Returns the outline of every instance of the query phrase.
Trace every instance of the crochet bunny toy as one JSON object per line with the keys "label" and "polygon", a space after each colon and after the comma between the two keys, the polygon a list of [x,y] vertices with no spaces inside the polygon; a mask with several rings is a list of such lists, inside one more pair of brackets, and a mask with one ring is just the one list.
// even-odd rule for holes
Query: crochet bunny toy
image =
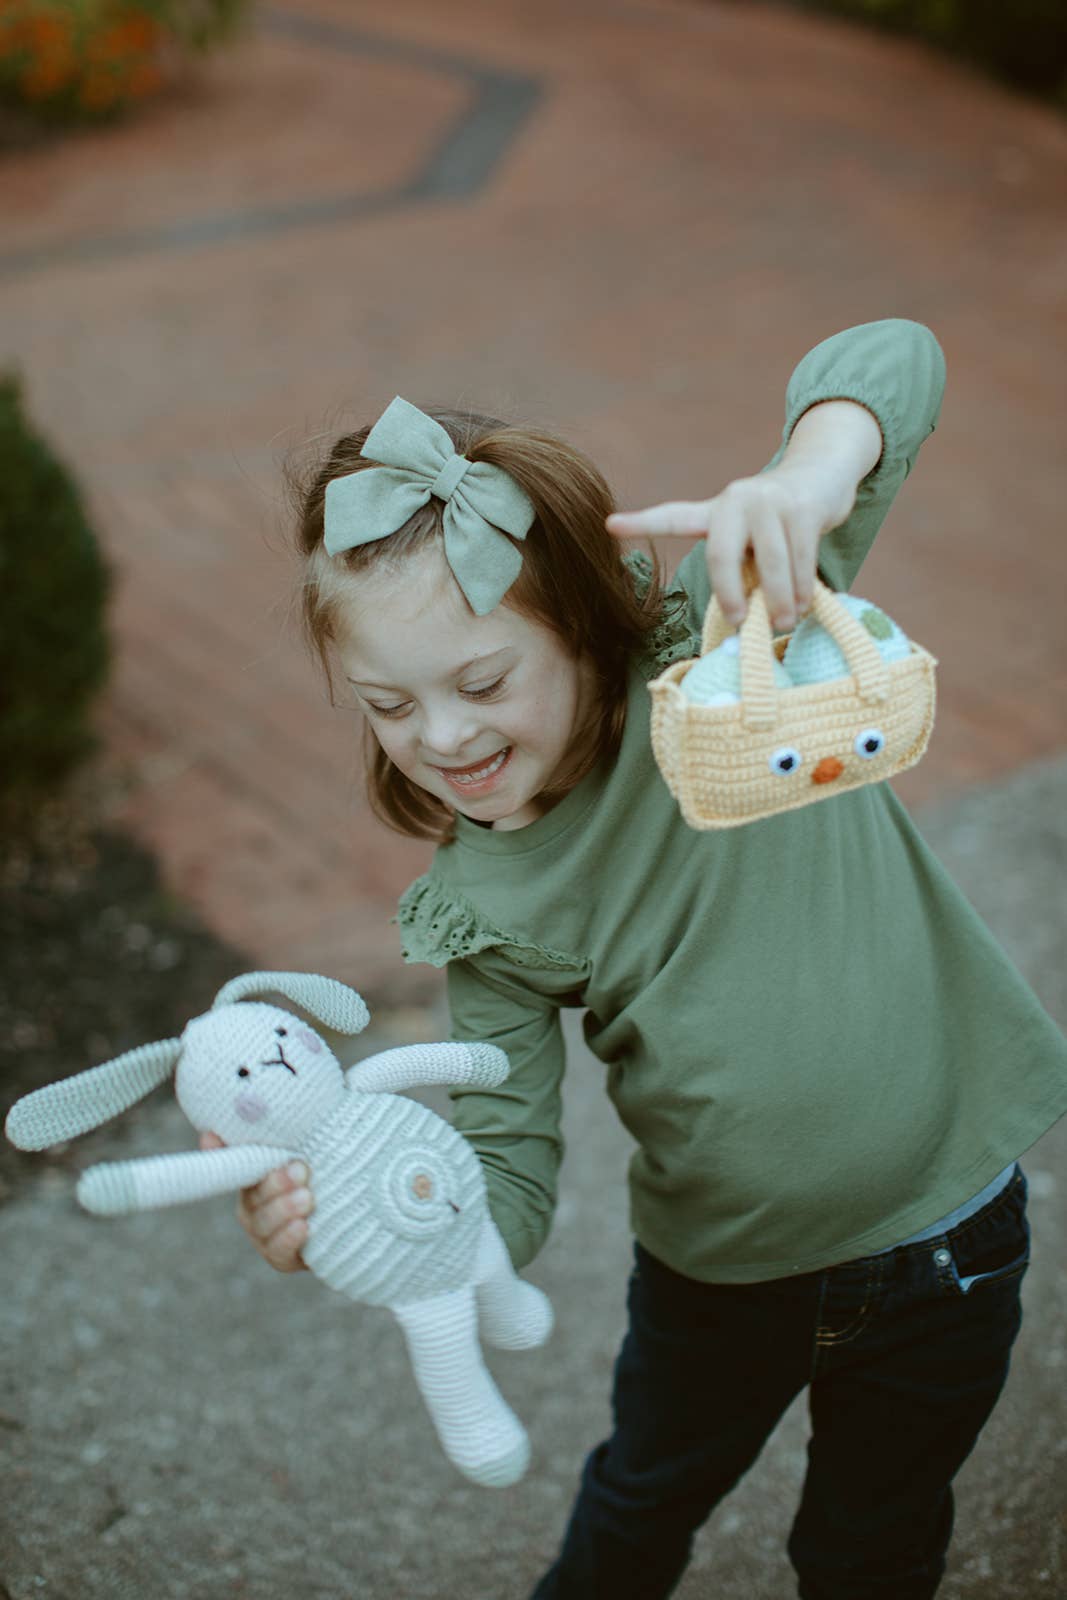
{"label": "crochet bunny toy", "polygon": [[359,994],[337,981],[308,974],[257,972],[234,979],[219,992],[209,1012],[189,1022],[180,1038],[152,1043],[26,1096],[13,1106],[6,1121],[7,1137],[21,1149],[39,1150],[86,1132],[127,1109],[176,1071],[176,1098],[198,1132],[215,1131],[227,1147],[96,1165],[84,1172],[76,1190],[83,1207],[98,1214],[113,1215],[193,1200],[250,1185],[293,1157],[307,1162],[315,1202],[302,1259],[331,1287],[353,1299],[390,1308],[402,1326],[418,1384],[446,1454],[472,1481],[494,1488],[522,1477],[529,1460],[528,1438],[484,1366],[477,1333],[499,1348],[521,1349],[540,1345],[552,1329],[552,1307],[539,1289],[515,1277],[502,1239],[488,1213],[481,1165],[469,1144],[440,1117],[399,1091],[419,1085],[465,1083],[492,1088],[508,1075],[505,1053],[486,1044],[425,1044],[388,1049],[344,1070],[320,1035],[293,1013],[247,996],[283,994],[329,1029],[356,1036],[370,1020]]}

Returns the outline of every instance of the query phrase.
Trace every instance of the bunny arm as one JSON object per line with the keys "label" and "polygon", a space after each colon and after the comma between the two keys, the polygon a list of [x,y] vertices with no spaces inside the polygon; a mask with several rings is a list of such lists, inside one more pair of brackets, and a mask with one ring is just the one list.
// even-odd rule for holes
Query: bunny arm
{"label": "bunny arm", "polygon": [[84,1208],[98,1215],[117,1215],[145,1209],[159,1208],[229,1192],[259,1181],[270,1171],[292,1159],[298,1152],[274,1146],[244,1145],[206,1151],[192,1151],[118,1162],[101,1163],[86,1170],[77,1186],[77,1197]]}
{"label": "bunny arm", "polygon": [[450,1085],[464,1083],[486,1088],[494,1087],[505,1081],[509,1071],[508,1057],[498,1047],[482,1043],[433,1043],[396,1047],[367,1057],[351,1066],[346,1073],[346,1088],[363,1092],[396,1092],[415,1087],[436,1084]]}

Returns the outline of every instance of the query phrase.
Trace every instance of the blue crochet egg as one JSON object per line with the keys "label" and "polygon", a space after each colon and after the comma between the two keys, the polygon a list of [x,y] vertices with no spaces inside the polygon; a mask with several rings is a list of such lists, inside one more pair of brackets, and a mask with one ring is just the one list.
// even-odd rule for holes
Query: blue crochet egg
{"label": "blue crochet egg", "polygon": [[[703,706],[726,706],[740,703],[741,694],[740,644],[737,635],[732,635],[715,649],[700,658],[681,680],[680,688],[690,702]],[[779,688],[788,688],[793,685],[790,676],[778,661],[774,658],[773,667],[774,684]]]}
{"label": "blue crochet egg", "polygon": [[[793,685],[812,684],[848,676],[850,669],[838,645],[812,614],[802,620],[793,634],[784,656],[784,664]],[[907,658],[911,649],[909,640],[900,628],[883,612],[866,600],[848,594],[837,594],[836,599],[861,622],[874,639],[880,655],[889,663]]]}

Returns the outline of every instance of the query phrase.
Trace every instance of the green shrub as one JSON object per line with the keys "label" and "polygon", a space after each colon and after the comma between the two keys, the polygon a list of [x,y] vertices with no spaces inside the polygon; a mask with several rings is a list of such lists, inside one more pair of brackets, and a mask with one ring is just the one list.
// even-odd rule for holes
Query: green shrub
{"label": "green shrub", "polygon": [[109,656],[105,611],[111,578],[87,518],[75,480],[26,419],[17,378],[0,374],[0,815],[5,823],[20,822],[89,753],[94,743],[89,723],[90,703],[107,676]]}
{"label": "green shrub", "polygon": [[1064,0],[808,0],[815,8],[865,20],[921,37],[1022,87],[1067,103],[1067,5]]}

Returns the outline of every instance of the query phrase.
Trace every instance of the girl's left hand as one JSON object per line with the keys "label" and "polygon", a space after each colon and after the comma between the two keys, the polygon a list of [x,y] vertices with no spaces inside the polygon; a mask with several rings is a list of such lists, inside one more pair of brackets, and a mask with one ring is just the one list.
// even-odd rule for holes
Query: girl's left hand
{"label": "girl's left hand", "polygon": [[883,446],[878,421],[863,407],[847,400],[817,404],[799,419],[781,463],[756,476],[736,479],[708,501],[664,503],[638,512],[612,514],[607,520],[608,531],[620,537],[705,535],[707,563],[712,586],[727,620],[737,626],[747,614],[743,570],[746,559],[753,555],[772,622],[780,630],[790,629],[811,604],[820,537],[846,520],[854,504],[858,485],[877,463]]}

